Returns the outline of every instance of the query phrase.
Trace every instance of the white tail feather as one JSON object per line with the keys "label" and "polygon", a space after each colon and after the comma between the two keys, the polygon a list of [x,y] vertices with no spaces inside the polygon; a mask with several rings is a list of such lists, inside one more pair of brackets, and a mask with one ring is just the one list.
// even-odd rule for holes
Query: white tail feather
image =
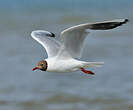
{"label": "white tail feather", "polygon": [[86,68],[89,67],[100,67],[104,65],[104,62],[84,62],[84,66],[82,66]]}

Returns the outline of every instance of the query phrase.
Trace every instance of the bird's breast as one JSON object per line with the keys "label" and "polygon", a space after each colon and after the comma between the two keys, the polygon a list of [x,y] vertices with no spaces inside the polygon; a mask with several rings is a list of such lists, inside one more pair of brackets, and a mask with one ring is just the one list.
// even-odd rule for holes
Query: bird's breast
{"label": "bird's breast", "polygon": [[79,62],[73,59],[63,59],[65,60],[58,59],[60,60],[54,59],[47,59],[48,66],[47,71],[50,72],[70,72],[78,70],[77,66],[78,67],[79,66]]}

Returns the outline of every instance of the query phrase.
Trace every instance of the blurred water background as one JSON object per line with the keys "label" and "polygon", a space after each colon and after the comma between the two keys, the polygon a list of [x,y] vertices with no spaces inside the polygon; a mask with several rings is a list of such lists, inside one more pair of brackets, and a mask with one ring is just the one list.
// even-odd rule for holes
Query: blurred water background
{"label": "blurred water background", "polygon": [[[133,0],[1,0],[0,3],[0,73],[0,110],[133,110],[133,48],[133,4]],[[30,36],[31,31],[39,29],[46,30],[50,31],[56,34],[58,40],[59,38],[59,34],[62,30],[74,25],[82,23],[99,21],[108,20],[118,19],[121,18],[128,18],[130,22],[116,29],[107,31],[98,31],[90,33],[90,34],[86,40],[85,43],[82,60],[93,61],[104,61],[105,65],[101,68],[91,68],[90,70],[94,71],[96,74],[94,77],[86,75],[80,71],[71,73],[50,73],[38,71],[32,72],[32,68],[36,65],[38,61],[46,58],[46,54],[42,46],[32,39]]]}

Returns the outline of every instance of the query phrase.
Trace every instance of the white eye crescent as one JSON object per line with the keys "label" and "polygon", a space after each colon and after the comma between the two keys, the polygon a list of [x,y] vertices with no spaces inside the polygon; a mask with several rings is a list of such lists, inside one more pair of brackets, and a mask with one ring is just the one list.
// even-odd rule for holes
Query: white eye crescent
{"label": "white eye crescent", "polygon": [[42,64],[39,65],[42,66],[43,66],[43,62]]}

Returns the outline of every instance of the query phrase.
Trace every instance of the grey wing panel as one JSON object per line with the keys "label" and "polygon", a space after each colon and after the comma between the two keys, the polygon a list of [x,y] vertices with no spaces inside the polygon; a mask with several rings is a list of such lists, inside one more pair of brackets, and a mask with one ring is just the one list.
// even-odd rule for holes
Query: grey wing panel
{"label": "grey wing panel", "polygon": [[48,55],[48,57],[51,57],[56,56],[59,51],[59,50],[61,46],[60,42],[58,42],[57,39],[56,41],[54,37],[53,39],[53,34],[49,32],[40,30],[36,31],[33,31],[31,34],[32,38],[39,42],[46,50],[46,51]]}
{"label": "grey wing panel", "polygon": [[106,30],[115,28],[122,25],[123,24],[127,23],[128,21],[128,19],[119,19],[117,20],[107,21],[92,23],[87,23],[74,26],[67,29],[62,32],[61,33],[61,38],[63,41],[64,47],[72,56],[72,57],[76,58],[80,58],[81,54],[81,51],[84,39],[85,39],[88,33],[87,31],[86,33],[86,29],[99,30]]}
{"label": "grey wing panel", "polygon": [[68,51],[71,56],[75,58],[80,58],[81,57],[81,53],[83,45],[84,40],[88,34],[89,33],[84,30],[76,30],[74,31],[71,32],[71,30],[68,34],[68,32],[64,33],[62,37],[63,37],[63,41],[64,47],[66,50],[67,51]]}

